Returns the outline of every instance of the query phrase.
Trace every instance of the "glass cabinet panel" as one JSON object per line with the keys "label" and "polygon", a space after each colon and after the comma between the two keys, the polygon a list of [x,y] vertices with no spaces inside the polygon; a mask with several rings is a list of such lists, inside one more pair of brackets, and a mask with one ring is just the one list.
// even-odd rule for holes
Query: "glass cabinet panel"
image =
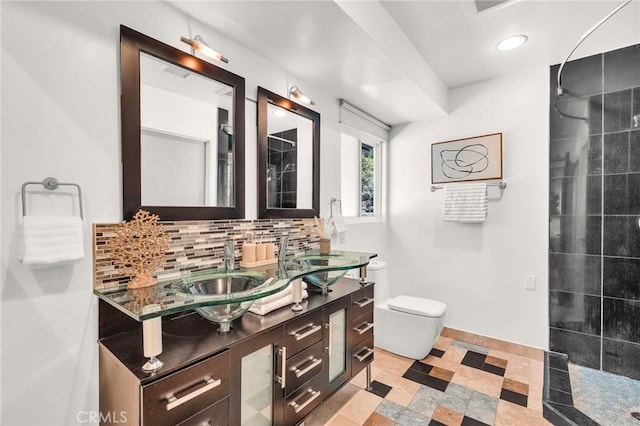
{"label": "glass cabinet panel", "polygon": [[273,345],[270,344],[243,357],[241,361],[241,424],[244,425],[258,426],[263,425],[267,426],[272,424],[272,415],[273,380],[274,374]]}
{"label": "glass cabinet panel", "polygon": [[329,315],[329,327],[330,333],[329,340],[329,381],[331,382],[341,375],[347,369],[346,360],[346,350],[347,346],[346,335],[346,309],[342,309]]}

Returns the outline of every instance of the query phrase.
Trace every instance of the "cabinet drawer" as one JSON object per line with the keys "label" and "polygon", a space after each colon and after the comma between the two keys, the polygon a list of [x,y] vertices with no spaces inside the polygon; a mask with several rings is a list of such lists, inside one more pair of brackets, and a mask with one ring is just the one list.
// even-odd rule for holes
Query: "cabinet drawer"
{"label": "cabinet drawer", "polygon": [[179,371],[142,388],[142,417],[144,426],[153,426],[163,424],[176,424],[190,417],[193,413],[197,413],[228,395],[229,389],[229,351],[222,353]]}
{"label": "cabinet drawer", "polygon": [[291,395],[285,400],[284,417],[284,425],[294,425],[311,412],[316,407],[317,407],[324,398],[321,388],[321,374],[318,375]]}
{"label": "cabinet drawer", "polygon": [[297,389],[308,380],[322,371],[323,367],[323,342],[320,341],[310,347],[287,360],[286,394],[288,394]]}
{"label": "cabinet drawer", "polygon": [[229,423],[229,411],[228,406],[229,402],[228,397],[206,408],[200,412],[180,423],[176,426],[227,426]]}
{"label": "cabinet drawer", "polygon": [[354,376],[358,373],[368,364],[373,360],[374,355],[373,336],[371,336],[361,343],[353,348],[352,353],[352,376]]}
{"label": "cabinet drawer", "polygon": [[358,322],[360,318],[364,316],[369,314],[369,312],[373,312],[374,298],[374,286],[367,286],[352,295],[352,305],[351,310],[352,314],[351,316],[353,325],[358,325],[362,321]]}
{"label": "cabinet drawer", "polygon": [[293,355],[319,341],[322,339],[322,313],[319,309],[318,311],[305,315],[286,324],[285,328],[286,338],[285,344],[289,356]]}
{"label": "cabinet drawer", "polygon": [[352,324],[350,329],[351,339],[352,345],[356,345],[368,338],[373,336],[374,320],[373,311],[371,311],[352,321]]}

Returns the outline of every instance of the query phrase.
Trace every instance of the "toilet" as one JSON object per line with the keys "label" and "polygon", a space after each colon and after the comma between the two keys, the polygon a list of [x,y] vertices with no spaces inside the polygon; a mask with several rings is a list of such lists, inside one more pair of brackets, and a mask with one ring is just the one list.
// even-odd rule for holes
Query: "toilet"
{"label": "toilet", "polygon": [[374,332],[375,346],[401,356],[418,360],[425,358],[431,350],[443,327],[447,306],[442,302],[424,298],[401,295],[390,298],[388,278],[385,261],[373,259],[367,267],[368,277],[375,282]]}

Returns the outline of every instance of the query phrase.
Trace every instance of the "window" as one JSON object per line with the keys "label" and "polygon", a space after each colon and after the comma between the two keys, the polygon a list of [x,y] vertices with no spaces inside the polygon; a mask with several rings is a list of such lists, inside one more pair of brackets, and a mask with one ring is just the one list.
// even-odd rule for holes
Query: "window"
{"label": "window", "polygon": [[341,186],[342,208],[344,217],[357,218],[380,219],[381,215],[382,185],[382,170],[381,166],[382,148],[383,144],[372,139],[359,138],[347,133],[343,133],[341,148]]}

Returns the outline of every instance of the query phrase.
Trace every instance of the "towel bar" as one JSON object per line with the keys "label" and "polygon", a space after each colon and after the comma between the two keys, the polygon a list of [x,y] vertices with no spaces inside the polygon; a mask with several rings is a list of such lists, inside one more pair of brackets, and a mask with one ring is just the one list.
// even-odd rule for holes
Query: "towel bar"
{"label": "towel bar", "polygon": [[52,190],[52,191],[56,189],[60,186],[73,186],[77,188],[79,204],[79,211],[81,219],[83,219],[83,213],[82,202],[81,189],[79,185],[74,183],[67,183],[59,182],[56,178],[52,177],[46,177],[42,182],[31,181],[23,183],[21,191],[22,199],[22,208],[23,216],[26,216],[26,187],[29,185],[42,185],[45,189]]}
{"label": "towel bar", "polygon": [[[498,183],[488,183],[487,186],[499,187],[501,189],[505,189],[507,186],[506,182],[502,181]],[[445,187],[441,186],[438,186],[432,185],[430,189],[432,193],[439,189],[443,189]]]}

